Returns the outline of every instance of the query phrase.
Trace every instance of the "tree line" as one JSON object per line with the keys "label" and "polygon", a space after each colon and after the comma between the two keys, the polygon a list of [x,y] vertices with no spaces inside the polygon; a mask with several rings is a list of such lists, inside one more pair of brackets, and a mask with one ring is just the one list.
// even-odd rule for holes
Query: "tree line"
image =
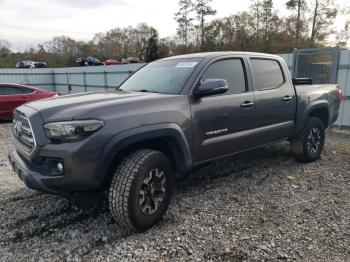
{"label": "tree line", "polygon": [[350,38],[350,18],[343,29],[334,30],[332,26],[339,13],[349,14],[349,8],[337,6],[333,0],[285,0],[285,6],[289,11],[287,16],[283,16],[275,9],[273,0],[250,0],[249,10],[236,13],[227,17],[215,18],[217,12],[212,6],[213,0],[179,0],[178,9],[174,14],[174,19],[177,23],[176,36],[163,38],[159,38],[157,29],[143,23],[136,26],[123,28],[117,27],[104,33],[98,33],[89,41],[77,41],[67,36],[58,36],[44,43],[20,53],[11,52],[11,45],[5,40],[0,40],[0,67],[13,67],[17,61],[27,60],[44,61],[51,67],[75,66],[75,59],[79,57],[94,56],[101,60],[134,57],[142,61],[150,62],[159,58],[180,54],[204,51],[225,51],[229,50],[277,53],[291,52],[293,48],[324,47],[331,45],[327,40],[330,34],[336,34],[336,42],[331,44],[345,48]]}
{"label": "tree line", "polygon": [[212,0],[179,0],[179,11],[175,14],[175,18],[178,23],[177,35],[181,42],[183,49],[208,51],[225,50],[244,50],[263,52],[272,52],[276,53],[285,52],[289,52],[294,48],[319,47],[324,47],[328,45],[327,39],[330,34],[337,33],[336,45],[342,47],[346,47],[347,42],[350,38],[349,33],[350,22],[348,22],[344,29],[336,32],[332,26],[338,14],[341,12],[348,14],[350,10],[340,6],[336,5],[334,0],[289,0],[284,3],[289,12],[289,16],[281,16],[274,6],[273,0],[250,0],[251,4],[249,10],[237,13],[227,17],[215,19],[209,22],[205,22],[207,18],[216,14],[216,10],[211,7]]}

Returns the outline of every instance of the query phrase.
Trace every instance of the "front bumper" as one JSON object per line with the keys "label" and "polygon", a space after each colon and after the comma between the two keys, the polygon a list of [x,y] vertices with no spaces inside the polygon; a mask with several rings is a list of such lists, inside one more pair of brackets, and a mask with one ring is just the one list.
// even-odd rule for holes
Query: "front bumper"
{"label": "front bumper", "polygon": [[56,191],[51,189],[46,186],[45,185],[42,180],[42,175],[29,167],[23,160],[17,152],[18,151],[13,151],[8,155],[9,161],[14,171],[17,175],[24,183],[27,187],[36,190],[47,193],[59,193]]}
{"label": "front bumper", "polygon": [[[83,143],[69,146],[67,145],[57,145],[49,144],[38,150],[37,156],[33,159],[29,159],[23,156],[17,151],[12,151],[8,156],[10,164],[17,175],[29,188],[48,193],[79,192],[89,192],[99,190],[104,180],[104,175],[96,169],[97,161],[101,151],[101,146],[90,139]],[[39,164],[42,159],[60,159],[64,164],[64,172],[61,176],[60,174],[52,175],[51,171]]]}

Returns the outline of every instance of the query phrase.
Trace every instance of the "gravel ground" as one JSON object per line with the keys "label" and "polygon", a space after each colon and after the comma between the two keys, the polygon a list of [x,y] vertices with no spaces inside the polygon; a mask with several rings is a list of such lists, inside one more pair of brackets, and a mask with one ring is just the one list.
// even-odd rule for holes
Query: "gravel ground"
{"label": "gravel ground", "polygon": [[177,182],[177,190],[169,209],[162,222],[147,232],[130,235],[121,232],[110,216],[103,194],[66,196],[46,195],[26,189],[12,172],[7,160],[7,152],[12,149],[10,134],[10,124],[3,122],[0,126],[0,139],[2,147],[0,153],[0,261],[33,261],[44,260],[53,261],[66,260],[70,261],[143,260],[201,261],[205,260],[250,261],[280,260],[289,261],[350,261],[350,140],[348,135],[332,133],[328,134],[327,142],[321,160],[310,164],[301,164],[294,161],[288,154],[288,144],[284,143],[266,147],[223,160],[217,161],[193,173],[188,179]]}

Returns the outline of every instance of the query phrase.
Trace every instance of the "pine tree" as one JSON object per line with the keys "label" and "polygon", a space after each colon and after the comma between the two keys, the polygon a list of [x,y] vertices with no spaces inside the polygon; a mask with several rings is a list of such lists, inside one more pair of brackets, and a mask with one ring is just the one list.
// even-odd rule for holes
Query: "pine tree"
{"label": "pine tree", "polygon": [[273,30],[272,26],[273,12],[273,4],[272,0],[264,0],[262,3],[262,14],[264,29],[264,46],[265,52],[271,51],[270,50],[270,41],[271,31]]}
{"label": "pine tree", "polygon": [[255,32],[255,39],[256,51],[260,51],[260,37],[261,19],[262,15],[261,13],[262,5],[260,0],[250,0],[253,1],[250,7],[250,9],[251,13],[254,18],[254,23],[253,21]]}
{"label": "pine tree", "polygon": [[193,30],[193,26],[192,21],[194,20],[191,16],[192,11],[193,13],[193,4],[192,0],[180,0],[179,3],[179,8],[178,12],[175,13],[175,19],[178,24],[177,33],[177,34],[182,41],[185,46],[187,46],[189,41],[188,39],[189,33]]}
{"label": "pine tree", "polygon": [[214,9],[209,5],[212,0],[196,0],[195,5],[194,3],[194,8],[196,12],[199,23],[201,38],[201,45],[202,49],[204,45],[205,23],[205,18],[208,16],[214,15],[216,14],[216,10]]}
{"label": "pine tree", "polygon": [[256,51],[272,52],[272,40],[275,34],[278,30],[279,25],[281,21],[278,17],[275,10],[273,8],[273,0],[252,0],[252,3],[250,7],[251,13],[253,19],[252,23],[254,30]]}
{"label": "pine tree", "polygon": [[158,35],[155,31],[152,36],[149,39],[147,48],[146,53],[146,62],[148,63],[158,59],[159,55],[158,54]]}
{"label": "pine tree", "polygon": [[288,0],[290,1],[286,2],[287,9],[291,10],[295,10],[297,13],[297,15],[295,25],[296,34],[295,35],[295,46],[297,49],[299,45],[299,41],[301,37],[301,31],[303,26],[302,15],[301,13],[306,11],[307,9],[307,4],[305,0]]}

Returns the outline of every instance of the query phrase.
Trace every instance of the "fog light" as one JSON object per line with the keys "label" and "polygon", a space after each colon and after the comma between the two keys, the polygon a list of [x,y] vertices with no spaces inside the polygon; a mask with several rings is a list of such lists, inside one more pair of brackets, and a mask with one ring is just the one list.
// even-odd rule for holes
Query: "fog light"
{"label": "fog light", "polygon": [[60,162],[58,162],[57,166],[57,170],[61,173],[63,173],[64,169],[63,164]]}

